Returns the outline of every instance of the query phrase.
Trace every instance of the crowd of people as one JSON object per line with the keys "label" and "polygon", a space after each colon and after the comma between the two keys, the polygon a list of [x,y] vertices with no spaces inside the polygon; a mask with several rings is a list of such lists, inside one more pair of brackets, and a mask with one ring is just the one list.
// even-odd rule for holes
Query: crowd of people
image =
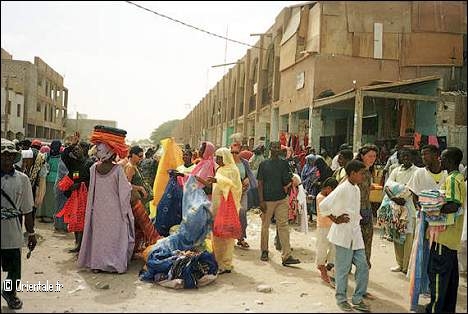
{"label": "crowd of people", "polygon": [[[125,273],[132,258],[142,258],[146,263],[141,275],[142,279],[167,283],[172,280],[185,280],[184,287],[194,287],[206,277],[213,281],[216,276],[232,272],[234,246],[249,250],[247,234],[248,210],[258,208],[261,216],[260,261],[269,262],[270,224],[276,224],[275,248],[280,251],[283,266],[302,263],[292,253],[290,242],[290,224],[298,225],[301,231],[307,233],[311,222],[316,223],[316,267],[323,281],[334,288],[337,305],[344,311],[371,311],[365,299],[375,299],[368,291],[369,271],[372,265],[372,242],[375,223],[380,224],[395,247],[395,266],[388,271],[405,273],[410,279],[411,310],[418,305],[420,294],[429,294],[431,299],[426,312],[455,312],[459,276],[458,251],[465,251],[463,268],[466,272],[466,170],[461,163],[464,153],[456,147],[448,147],[441,152],[435,145],[425,145],[420,151],[407,147],[399,147],[388,160],[385,169],[386,177],[379,183],[374,178],[376,162],[382,155],[378,147],[371,144],[364,145],[354,154],[350,146],[343,144],[333,159],[325,150],[318,153],[309,146],[296,152],[278,142],[259,145],[250,149],[234,136],[230,146],[216,148],[212,142],[204,141],[195,149],[186,144],[182,149],[171,139],[163,140],[160,147],[146,149],[125,144],[126,130],[96,126],[89,143],[81,141],[78,133],[66,138],[63,145],[59,140],[45,146],[38,140],[13,143],[5,139],[1,142],[2,230],[1,250],[2,268],[14,282],[21,278],[21,252],[24,224],[29,252],[33,251],[36,245],[34,221],[53,224],[56,232],[74,232],[75,245],[69,252],[78,254],[78,266],[88,268],[94,272]],[[20,309],[23,303],[14,292],[1,291],[10,309]],[[355,268],[356,287],[350,304],[347,297],[348,276],[352,271],[352,264]],[[382,189],[384,197],[376,213],[370,201],[371,190]],[[202,266],[188,268],[189,260]],[[184,273],[185,267],[192,273],[188,278]]]}

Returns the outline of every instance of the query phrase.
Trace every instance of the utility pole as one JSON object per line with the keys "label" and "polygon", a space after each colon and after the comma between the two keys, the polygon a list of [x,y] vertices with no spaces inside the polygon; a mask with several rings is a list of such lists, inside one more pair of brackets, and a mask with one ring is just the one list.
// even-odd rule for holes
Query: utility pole
{"label": "utility pole", "polygon": [[5,121],[4,124],[4,137],[7,138],[8,127],[9,115],[8,109],[9,105],[9,91],[8,87],[9,83],[9,76],[6,76],[5,85],[5,108],[4,106],[5,112],[4,117],[3,117]]}
{"label": "utility pole", "polygon": [[7,75],[3,77],[5,77],[5,112],[4,117],[3,117],[5,122],[4,125],[4,134],[5,138],[7,138],[8,126],[9,118],[10,120],[11,105],[9,102],[9,93],[10,77],[12,78],[16,78],[16,75],[11,75],[13,76]]}

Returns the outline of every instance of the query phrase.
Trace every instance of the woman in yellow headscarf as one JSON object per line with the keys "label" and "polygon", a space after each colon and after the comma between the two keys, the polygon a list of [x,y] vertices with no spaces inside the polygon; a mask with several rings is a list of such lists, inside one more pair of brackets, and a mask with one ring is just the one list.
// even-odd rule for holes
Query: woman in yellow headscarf
{"label": "woman in yellow headscarf", "polygon": [[[215,151],[216,163],[219,165],[214,178],[209,176],[208,181],[213,183],[212,202],[212,209],[213,217],[216,217],[217,212],[221,203],[221,199],[222,195],[226,200],[230,191],[232,193],[237,211],[239,211],[242,192],[242,186],[238,169],[231,154],[230,149],[223,147]],[[234,239],[224,238],[213,236],[213,249],[219,268],[219,274],[230,273],[233,267],[232,262],[234,247]]]}
{"label": "woman in yellow headscarf", "polygon": [[182,156],[182,152],[181,148],[177,145],[174,138],[167,138],[160,141],[162,146],[163,154],[159,162],[157,171],[153,186],[153,193],[154,197],[152,202],[150,204],[150,213],[149,217],[152,218],[156,217],[156,210],[159,203],[164,193],[166,187],[169,181],[169,177],[168,170],[175,169],[179,166],[183,164]]}

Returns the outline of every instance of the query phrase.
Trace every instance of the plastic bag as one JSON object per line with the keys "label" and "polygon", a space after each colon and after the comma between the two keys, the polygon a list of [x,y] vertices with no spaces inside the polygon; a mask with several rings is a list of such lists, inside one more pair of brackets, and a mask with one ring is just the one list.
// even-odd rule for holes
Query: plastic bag
{"label": "plastic bag", "polygon": [[221,196],[221,202],[214,221],[213,231],[213,235],[217,237],[224,238],[228,238],[237,239],[241,238],[242,233],[241,228],[240,220],[237,211],[233,197],[232,192],[229,192],[227,199]]}

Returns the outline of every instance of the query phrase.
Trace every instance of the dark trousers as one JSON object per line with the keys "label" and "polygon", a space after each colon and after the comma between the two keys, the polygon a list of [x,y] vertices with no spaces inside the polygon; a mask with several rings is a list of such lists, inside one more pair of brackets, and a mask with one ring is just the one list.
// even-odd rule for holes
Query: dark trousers
{"label": "dark trousers", "polygon": [[[3,270],[8,273],[7,278],[5,279],[10,279],[12,283],[12,292],[4,291],[4,293],[12,295],[16,295],[16,291],[15,289],[17,280],[21,279],[21,248],[15,249],[1,249],[1,266]],[[3,285],[2,290],[3,292]]]}
{"label": "dark trousers", "polygon": [[360,222],[361,227],[361,231],[365,247],[365,251],[367,263],[368,263],[369,269],[371,268],[371,255],[373,235],[373,218],[372,209],[370,208],[365,208],[360,210],[360,215],[361,213],[362,218]]}
{"label": "dark trousers", "polygon": [[426,313],[455,313],[457,300],[457,294],[459,282],[458,260],[457,251],[452,250],[445,246],[434,242],[431,247],[429,255],[428,269],[430,292],[431,290],[431,300],[426,309]]}

